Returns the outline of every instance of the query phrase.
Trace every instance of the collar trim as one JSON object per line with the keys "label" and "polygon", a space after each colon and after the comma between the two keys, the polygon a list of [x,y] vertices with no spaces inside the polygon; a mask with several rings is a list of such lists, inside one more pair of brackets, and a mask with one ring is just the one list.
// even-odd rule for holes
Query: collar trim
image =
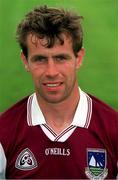
{"label": "collar trim", "polygon": [[28,99],[27,106],[27,122],[29,126],[33,126],[32,121],[31,111],[32,103],[34,95],[33,93]]}
{"label": "collar trim", "polygon": [[[92,99],[85,93],[79,89],[80,93],[80,100],[77,107],[73,121],[69,127],[73,126],[76,127],[88,128],[91,120],[92,110]],[[55,137],[56,135],[56,133],[55,132],[46,125],[46,122],[42,112],[39,106],[37,100],[36,95],[35,93],[30,96],[29,96],[27,104],[27,122],[29,126],[42,125],[46,126],[46,128],[48,127],[48,129]]]}
{"label": "collar trim", "polygon": [[92,114],[92,99],[86,94],[87,101],[88,105],[88,109],[87,113],[86,122],[84,126],[86,128],[90,127],[89,126]]}

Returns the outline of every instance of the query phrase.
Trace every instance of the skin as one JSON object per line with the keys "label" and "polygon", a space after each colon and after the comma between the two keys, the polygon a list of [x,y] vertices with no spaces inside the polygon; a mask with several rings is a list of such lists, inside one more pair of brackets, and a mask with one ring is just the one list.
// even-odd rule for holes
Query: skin
{"label": "skin", "polygon": [[28,57],[26,58],[22,52],[21,57],[25,66],[26,70],[30,72],[32,76],[39,105],[44,115],[48,125],[58,134],[71,123],[79,100],[79,95],[78,84],[76,75],[77,69],[78,71],[81,65],[84,55],[84,51],[83,47],[78,53],[76,57],[74,53],[72,47],[71,37],[64,34],[62,35],[64,39],[64,43],[62,46],[57,40],[53,47],[49,48],[45,47],[46,39],[38,39],[36,41],[36,37],[29,34],[27,37]]}

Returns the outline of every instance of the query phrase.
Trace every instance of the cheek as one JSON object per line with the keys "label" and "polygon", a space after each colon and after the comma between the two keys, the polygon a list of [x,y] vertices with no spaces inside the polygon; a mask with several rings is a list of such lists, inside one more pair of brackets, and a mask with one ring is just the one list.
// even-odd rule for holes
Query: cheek
{"label": "cheek", "polygon": [[72,63],[64,67],[64,71],[68,73],[69,75],[73,75],[76,74],[76,63]]}
{"label": "cheek", "polygon": [[33,69],[35,68],[31,69],[30,70],[30,71],[32,78],[35,84],[36,83],[41,81],[41,79],[43,73],[41,69],[40,70],[37,68]]}
{"label": "cheek", "polygon": [[36,76],[36,77],[41,75],[44,71],[44,68],[39,66],[37,66],[34,64],[33,64],[29,66],[30,72],[32,75],[32,76]]}
{"label": "cheek", "polygon": [[65,68],[64,72],[65,72],[67,80],[67,81],[70,85],[72,83],[73,85],[73,81],[74,83],[76,79],[76,75],[77,69],[76,71],[76,66],[72,65],[74,66],[69,67],[71,66]]}

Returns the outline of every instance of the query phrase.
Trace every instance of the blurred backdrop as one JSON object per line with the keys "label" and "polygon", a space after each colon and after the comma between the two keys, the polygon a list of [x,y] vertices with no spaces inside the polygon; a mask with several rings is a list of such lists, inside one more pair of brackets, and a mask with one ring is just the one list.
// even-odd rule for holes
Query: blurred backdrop
{"label": "blurred backdrop", "polygon": [[31,79],[30,74],[26,73],[23,67],[23,65],[20,59],[20,49],[16,41],[15,36],[16,26],[28,11],[34,7],[46,4],[50,6],[59,7],[63,7],[67,9],[71,9],[84,17],[83,23],[84,33],[84,45],[86,52],[84,60],[83,65],[78,73],[78,79],[81,89],[98,97],[117,110],[118,110],[118,1],[116,0],[0,0],[0,112],[6,110],[10,106],[25,96],[29,95],[34,91],[33,84]]}

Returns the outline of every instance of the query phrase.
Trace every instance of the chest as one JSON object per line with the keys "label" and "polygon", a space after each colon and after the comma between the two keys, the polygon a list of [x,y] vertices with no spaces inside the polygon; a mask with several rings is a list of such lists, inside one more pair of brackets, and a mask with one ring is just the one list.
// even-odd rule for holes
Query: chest
{"label": "chest", "polygon": [[52,141],[45,135],[39,125],[35,127],[31,127],[25,128],[24,132],[22,132],[22,136],[18,135],[16,136],[18,137],[13,147],[11,152],[7,156],[7,165],[6,174],[7,178],[48,178],[66,179],[67,178],[76,178],[74,179],[80,178],[84,179],[98,176],[101,177],[114,178],[116,175],[116,162],[112,147],[107,139],[102,139],[102,135],[96,137],[95,133],[88,130],[89,129],[76,128],[69,138],[64,142]]}

